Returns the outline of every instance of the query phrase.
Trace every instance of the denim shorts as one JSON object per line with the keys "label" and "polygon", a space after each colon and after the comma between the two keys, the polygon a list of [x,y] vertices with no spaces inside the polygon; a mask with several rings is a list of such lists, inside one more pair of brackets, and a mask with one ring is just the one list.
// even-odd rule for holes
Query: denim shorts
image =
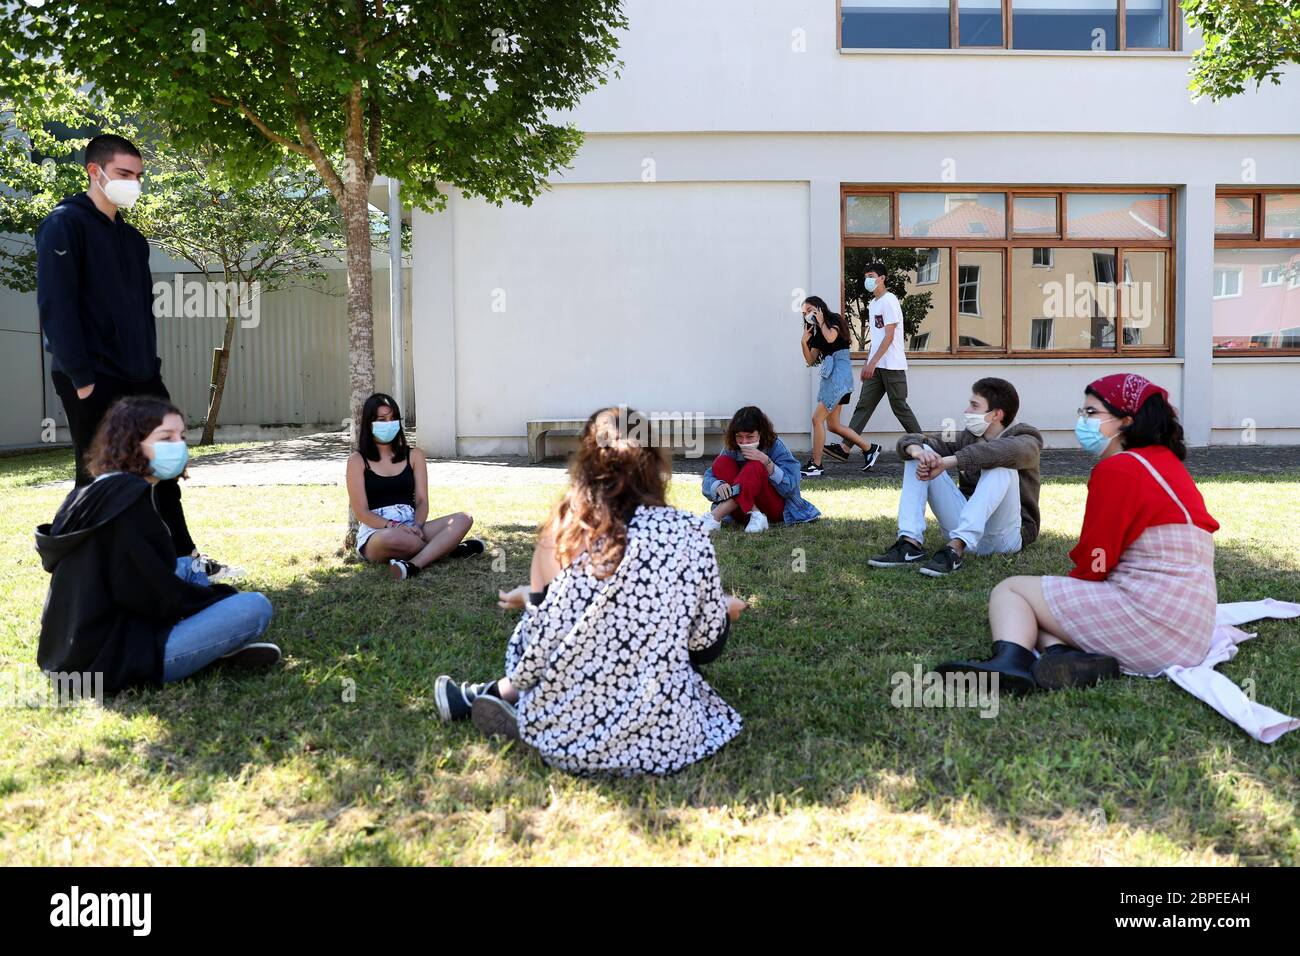
{"label": "denim shorts", "polygon": [[[383,506],[373,510],[374,514],[383,519],[396,521],[400,524],[415,526],[415,512],[413,506],[402,504]],[[363,523],[358,523],[356,546],[359,555],[365,557],[363,549],[365,543],[371,535],[382,529],[371,527]]]}

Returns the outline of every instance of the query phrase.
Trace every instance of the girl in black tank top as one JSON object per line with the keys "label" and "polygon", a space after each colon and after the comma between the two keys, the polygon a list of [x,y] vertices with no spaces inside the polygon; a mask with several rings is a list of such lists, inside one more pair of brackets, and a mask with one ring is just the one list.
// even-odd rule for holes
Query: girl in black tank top
{"label": "girl in black tank top", "polygon": [[396,475],[388,476],[379,474],[372,469],[369,462],[362,458],[364,469],[364,486],[368,507],[373,511],[384,506],[403,504],[415,508],[415,477],[408,452],[404,469]]}
{"label": "girl in black tank top", "polygon": [[[446,557],[482,554],[486,547],[480,539],[464,540],[474,520],[463,511],[428,519],[427,466],[423,452],[408,444],[397,405],[390,396],[376,393],[363,406],[358,432],[358,450],[350,456],[347,467],[347,486],[350,504],[358,523],[356,545],[359,554],[369,561],[386,563],[395,580],[410,578],[433,561]],[[400,462],[402,466],[396,474],[383,475],[374,466],[393,467]]]}

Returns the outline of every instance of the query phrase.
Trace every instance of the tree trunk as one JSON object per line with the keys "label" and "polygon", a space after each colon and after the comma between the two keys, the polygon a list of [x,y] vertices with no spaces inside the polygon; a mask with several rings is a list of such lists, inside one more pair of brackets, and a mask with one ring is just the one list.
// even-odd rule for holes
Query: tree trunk
{"label": "tree trunk", "polygon": [[239,318],[239,314],[231,302],[227,304],[227,319],[222,347],[218,350],[210,388],[210,397],[200,446],[213,445],[215,429],[217,425],[228,372],[235,325]]}
{"label": "tree trunk", "polygon": [[357,426],[364,401],[375,391],[374,327],[372,289],[371,239],[366,185],[362,177],[355,182],[346,184],[344,208],[345,231],[347,246],[348,300],[349,415],[353,423],[351,439],[355,450],[357,439]]}
{"label": "tree trunk", "polygon": [[[359,139],[347,143],[349,174],[343,180],[343,209],[348,277],[348,340],[350,441],[352,451],[357,449],[361,411],[366,400],[375,390],[374,325],[373,313],[371,243],[368,198],[368,177],[359,173],[364,167],[364,151]],[[349,505],[345,549],[354,550],[358,523]]]}

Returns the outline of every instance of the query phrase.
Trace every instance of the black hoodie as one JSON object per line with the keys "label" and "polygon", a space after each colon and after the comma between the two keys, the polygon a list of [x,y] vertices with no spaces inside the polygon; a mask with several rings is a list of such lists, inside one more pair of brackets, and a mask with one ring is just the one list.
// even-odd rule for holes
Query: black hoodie
{"label": "black hoodie", "polygon": [[93,383],[97,376],[110,376],[132,382],[147,382],[159,374],[161,364],[157,348],[148,241],[118,213],[113,221],[101,212],[85,192],[65,198],[37,227],[35,238],[37,257],[37,303],[45,347],[53,357],[53,368],[66,374],[77,388]]}
{"label": "black hoodie", "polygon": [[105,691],[111,693],[131,685],[162,683],[164,647],[170,630],[177,622],[236,592],[227,585],[200,586],[177,578],[175,551],[168,529],[154,508],[151,483],[133,474],[112,474],[70,492],[51,523],[36,528],[36,548],[52,577],[42,616],[37,663],[46,672],[102,672]]}

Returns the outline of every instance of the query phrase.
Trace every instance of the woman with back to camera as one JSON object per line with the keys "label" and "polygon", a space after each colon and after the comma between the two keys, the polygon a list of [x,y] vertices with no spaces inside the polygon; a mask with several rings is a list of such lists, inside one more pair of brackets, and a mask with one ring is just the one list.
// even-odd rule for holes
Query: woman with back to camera
{"label": "woman with back to camera", "polygon": [[457,683],[444,674],[436,679],[435,700],[444,721],[471,718],[480,731],[522,740],[551,765],[571,773],[669,774],[715,753],[741,730],[741,718],[700,674],[698,667],[717,658],[746,602],[724,594],[714,548],[698,517],[665,504],[665,487],[670,461],[660,449],[644,445],[624,425],[641,417],[625,408],[605,408],[593,414],[584,426],[566,492],[542,527],[531,563],[530,583],[500,594],[500,607],[525,611],[507,644],[505,677],[481,684]]}
{"label": "woman with back to camera", "polygon": [[367,398],[361,413],[357,451],[349,456],[346,473],[349,502],[358,521],[357,552],[370,562],[388,562],[392,577],[400,581],[414,576],[431,563],[445,557],[464,557],[483,553],[486,545],[478,538],[463,540],[473,524],[472,517],[462,511],[428,520],[427,462],[423,451],[408,444],[396,402],[387,394],[377,393]]}

